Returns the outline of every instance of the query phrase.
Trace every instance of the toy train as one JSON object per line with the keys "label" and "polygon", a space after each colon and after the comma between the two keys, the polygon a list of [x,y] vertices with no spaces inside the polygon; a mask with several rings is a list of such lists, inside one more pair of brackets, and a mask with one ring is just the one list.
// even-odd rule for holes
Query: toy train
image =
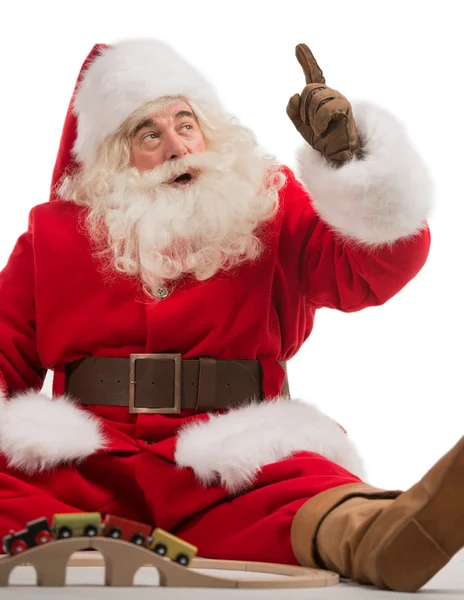
{"label": "toy train", "polygon": [[81,536],[88,537],[100,536],[123,540],[149,549],[184,566],[188,566],[191,560],[197,553],[196,547],[159,528],[154,529],[149,525],[108,514],[102,522],[102,513],[72,513],[54,514],[51,527],[47,519],[43,517],[27,523],[25,528],[16,532],[12,531],[3,538],[3,550],[6,554],[15,555],[35,546],[41,545],[55,540]]}

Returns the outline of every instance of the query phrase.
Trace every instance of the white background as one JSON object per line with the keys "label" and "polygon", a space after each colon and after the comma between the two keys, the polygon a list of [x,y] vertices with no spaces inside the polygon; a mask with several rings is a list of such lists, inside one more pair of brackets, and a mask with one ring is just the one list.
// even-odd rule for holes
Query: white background
{"label": "white background", "polygon": [[292,396],[308,399],[345,426],[365,458],[371,484],[402,489],[410,485],[463,434],[463,360],[462,263],[463,193],[460,174],[464,168],[463,77],[462,21],[458,13],[459,2],[376,2],[346,1],[227,2],[137,1],[23,2],[17,0],[0,8],[0,58],[1,62],[0,125],[1,145],[0,268],[5,264],[18,235],[25,230],[30,207],[46,201],[62,124],[80,66],[95,42],[110,43],[126,37],[156,37],[173,45],[214,83],[225,106],[255,131],[262,146],[293,168],[295,150],[302,141],[284,112],[289,97],[303,88],[305,82],[294,54],[294,45],[305,41],[312,49],[330,85],[351,99],[366,99],[386,107],[406,124],[436,183],[436,209],[430,221],[433,237],[430,257],[422,272],[397,296],[384,306],[349,315],[321,309],[318,314],[313,334],[289,365]]}

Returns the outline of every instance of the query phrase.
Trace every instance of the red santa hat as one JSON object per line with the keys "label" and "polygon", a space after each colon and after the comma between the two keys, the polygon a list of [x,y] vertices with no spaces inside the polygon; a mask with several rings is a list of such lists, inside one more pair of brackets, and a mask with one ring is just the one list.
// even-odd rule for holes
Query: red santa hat
{"label": "red santa hat", "polygon": [[189,101],[212,105],[220,109],[220,102],[213,88],[201,74],[168,45],[159,41],[147,39],[126,40],[110,46],[96,44],[82,66],[66,118],[52,182],[52,190],[65,172],[73,171],[78,164],[86,166],[91,164],[97,149],[106,136],[116,131],[125,120],[136,110],[146,103],[164,96],[183,96]]}

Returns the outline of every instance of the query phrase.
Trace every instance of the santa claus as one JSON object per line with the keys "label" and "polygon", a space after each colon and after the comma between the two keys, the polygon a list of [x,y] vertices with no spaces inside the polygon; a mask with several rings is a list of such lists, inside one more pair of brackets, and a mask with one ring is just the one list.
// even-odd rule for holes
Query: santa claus
{"label": "santa claus", "polygon": [[[464,438],[415,486],[406,492],[378,490],[362,481],[362,463],[345,430],[307,402],[290,398],[285,365],[311,333],[316,308],[330,307],[349,312],[384,303],[414,278],[426,260],[430,240],[426,219],[431,203],[431,181],[403,128],[388,112],[367,104],[351,105],[341,94],[328,87],[308,47],[299,44],[296,54],[307,78],[304,90],[291,98],[286,112],[306,142],[299,157],[301,183],[290,170],[261,152],[252,133],[224,112],[213,89],[195,69],[164,44],[146,39],[95,47],[83,65],[67,116],[53,178],[51,202],[36,206],[0,277],[0,502],[0,536],[38,517],[73,511],[101,511],[162,527],[198,546],[201,556],[300,564],[333,570],[356,581],[394,590],[418,590],[464,545]],[[53,399],[40,394],[47,368],[54,371]]]}

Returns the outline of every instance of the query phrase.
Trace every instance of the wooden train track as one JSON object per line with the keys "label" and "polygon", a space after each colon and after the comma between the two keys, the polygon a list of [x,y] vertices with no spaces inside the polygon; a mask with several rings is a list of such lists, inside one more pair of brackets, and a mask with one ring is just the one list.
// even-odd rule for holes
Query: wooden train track
{"label": "wooden train track", "polygon": [[[280,564],[214,560],[199,558],[194,558],[188,568],[182,566],[143,547],[124,541],[101,537],[79,537],[53,541],[46,544],[34,547],[14,556],[6,555],[0,558],[0,587],[7,586],[11,571],[17,566],[26,564],[34,567],[37,573],[37,586],[65,586],[67,566],[105,566],[105,585],[109,586],[132,587],[135,573],[141,566],[154,566],[159,572],[159,586],[177,587],[220,588],[301,588],[333,586],[339,582],[339,575],[328,571]],[[198,572],[198,569],[213,569],[273,574],[280,577],[270,579],[220,577]],[[98,551],[102,556],[92,552],[85,553],[81,551],[91,549]],[[71,558],[75,552],[80,552],[80,556]]]}

